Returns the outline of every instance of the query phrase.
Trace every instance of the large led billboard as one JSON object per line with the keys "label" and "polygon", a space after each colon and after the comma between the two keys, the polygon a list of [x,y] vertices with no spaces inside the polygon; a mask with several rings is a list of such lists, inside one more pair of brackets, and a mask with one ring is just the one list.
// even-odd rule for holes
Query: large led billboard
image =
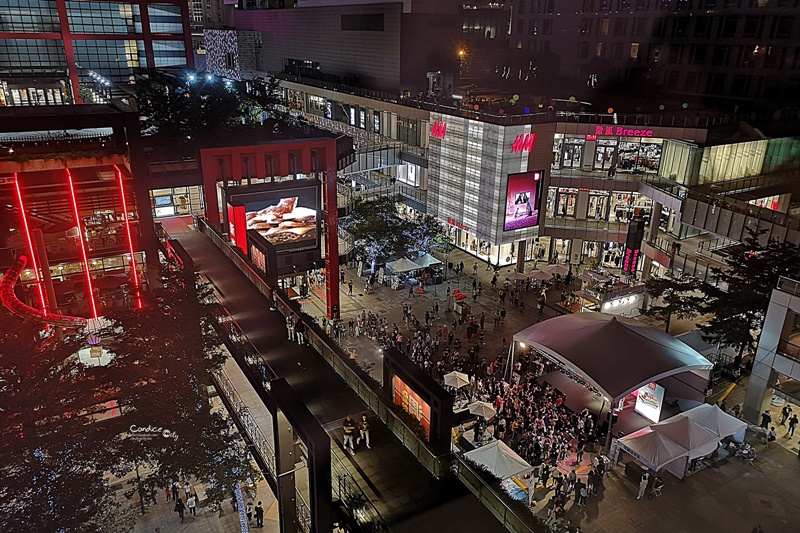
{"label": "large led billboard", "polygon": [[320,219],[319,215],[321,211],[320,184],[317,180],[298,180],[298,181],[233,188],[229,190],[229,198],[228,205],[231,240],[246,252],[246,230],[255,230],[271,244],[278,253],[318,248],[320,244]]}
{"label": "large led billboard", "polygon": [[506,204],[504,219],[504,231],[511,231],[536,226],[539,221],[539,206],[541,194],[542,171],[533,171],[509,175],[507,187]]}

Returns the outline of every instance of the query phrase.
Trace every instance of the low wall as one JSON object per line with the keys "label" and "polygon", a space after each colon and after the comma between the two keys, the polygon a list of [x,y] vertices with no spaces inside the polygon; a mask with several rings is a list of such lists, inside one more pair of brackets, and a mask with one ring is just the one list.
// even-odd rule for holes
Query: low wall
{"label": "low wall", "polygon": [[436,456],[393,411],[389,402],[384,399],[376,389],[380,386],[375,381],[375,390],[357,372],[361,370],[356,365],[333,340],[302,312],[299,304],[286,298],[281,290],[273,290],[258,273],[239,249],[229,244],[203,218],[198,218],[197,223],[198,230],[206,234],[211,240],[251,282],[267,299],[272,298],[277,309],[284,315],[294,313],[302,319],[307,329],[309,343],[348,385],[377,415],[400,441],[434,477],[441,478],[450,472],[453,460],[452,453]]}

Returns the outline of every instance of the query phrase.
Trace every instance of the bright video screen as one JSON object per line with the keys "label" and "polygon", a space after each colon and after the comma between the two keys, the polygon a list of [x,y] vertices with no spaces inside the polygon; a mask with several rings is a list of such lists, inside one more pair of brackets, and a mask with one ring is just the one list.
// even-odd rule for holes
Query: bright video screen
{"label": "bright video screen", "polygon": [[538,225],[540,192],[541,186],[541,171],[536,171],[509,175],[508,179],[504,225],[504,230],[509,231],[532,227]]}

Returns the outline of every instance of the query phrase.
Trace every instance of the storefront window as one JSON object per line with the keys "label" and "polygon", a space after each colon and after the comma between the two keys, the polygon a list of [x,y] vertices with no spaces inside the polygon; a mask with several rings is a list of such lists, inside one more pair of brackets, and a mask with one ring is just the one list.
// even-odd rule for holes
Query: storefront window
{"label": "storefront window", "polygon": [[156,189],[151,191],[151,203],[153,210],[153,214],[156,218],[174,216],[181,216],[193,214],[203,214],[204,207],[201,186],[193,186],[191,187],[184,187],[161,189]]}
{"label": "storefront window", "polygon": [[585,142],[585,138],[581,137],[566,137],[563,142],[559,168],[580,168],[581,166],[583,150]]}
{"label": "storefront window", "polygon": [[594,164],[593,168],[604,170],[610,167],[614,162],[617,150],[617,139],[598,139],[595,149]]}
{"label": "storefront window", "polygon": [[587,218],[597,220],[606,220],[608,216],[610,207],[610,194],[603,191],[592,191],[589,196]]}
{"label": "storefront window", "polygon": [[662,139],[622,138],[619,144],[619,151],[617,167],[617,171],[629,171],[658,172],[661,158],[662,146]]}

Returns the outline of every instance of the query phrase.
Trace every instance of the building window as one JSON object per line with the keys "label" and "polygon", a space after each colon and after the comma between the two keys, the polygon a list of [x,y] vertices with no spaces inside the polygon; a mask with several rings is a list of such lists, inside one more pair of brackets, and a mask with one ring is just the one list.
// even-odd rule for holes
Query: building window
{"label": "building window", "polygon": [[763,21],[763,17],[757,16],[747,16],[744,22],[743,37],[752,38],[756,38],[760,37]]}
{"label": "building window", "polygon": [[705,64],[705,60],[707,53],[708,45],[694,45],[692,49],[692,55],[691,60],[692,64],[697,65],[701,65]]}
{"label": "building window", "polygon": [[626,31],[627,23],[627,19],[623,18],[619,18],[615,20],[614,27],[614,36],[621,37],[625,35]]}
{"label": "building window", "polygon": [[137,34],[142,33],[142,26],[139,5],[119,2],[101,2],[67,1],[66,5],[70,31],[79,34]]}
{"label": "building window", "polygon": [[[580,42],[578,49],[578,59],[586,59],[589,54],[589,42]],[[800,64],[800,52],[797,56],[798,57],[798,61]]]}
{"label": "building window", "polygon": [[698,72],[687,72],[684,82],[684,91],[689,92],[696,92],[698,88],[700,76]]}
{"label": "building window", "polygon": [[591,30],[591,19],[582,19],[580,25],[580,34],[585,35],[586,35],[590,34]]}
{"label": "building window", "polygon": [[3,0],[0,4],[0,32],[17,33],[55,33],[60,32],[60,23],[55,3],[51,0]]}
{"label": "building window", "polygon": [[723,38],[731,38],[735,37],[738,21],[738,16],[727,16],[723,18],[722,22],[719,27],[718,37]]}
{"label": "building window", "polygon": [[618,61],[622,60],[623,57],[624,45],[623,43],[613,43],[612,60]]}
{"label": "building window", "polygon": [[605,18],[601,20],[600,27],[600,35],[603,36],[607,36],[609,32],[610,23],[610,19],[606,18]]}
{"label": "building window", "polygon": [[598,42],[597,44],[596,42],[595,53],[595,57],[599,58],[602,57],[603,49],[603,42]]}
{"label": "building window", "polygon": [[173,5],[157,4],[148,6],[148,11],[150,22],[150,29],[152,33],[163,34],[182,34],[183,30],[180,5]]}
{"label": "building window", "polygon": [[182,40],[168,41],[161,40],[157,41],[153,41],[153,46],[155,67],[183,66],[187,65],[186,52],[184,44]]}
{"label": "building window", "polygon": [[630,46],[629,57],[633,60],[637,60],[639,55],[639,53],[640,43],[631,43]]}
{"label": "building window", "polygon": [[774,20],[772,28],[771,35],[774,38],[787,38],[791,36],[792,25],[794,21],[793,17],[783,16],[785,17],[779,17]]}
{"label": "building window", "polygon": [[542,22],[542,35],[551,35],[552,31],[552,19],[544,19]]}

